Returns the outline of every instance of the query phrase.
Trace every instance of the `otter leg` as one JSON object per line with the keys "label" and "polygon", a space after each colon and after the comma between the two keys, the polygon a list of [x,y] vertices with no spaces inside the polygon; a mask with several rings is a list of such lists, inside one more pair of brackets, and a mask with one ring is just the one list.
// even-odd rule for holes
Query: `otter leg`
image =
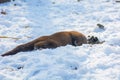
{"label": "otter leg", "polygon": [[45,41],[41,41],[37,43],[35,43],[34,48],[35,50],[40,49],[40,50],[43,49],[47,49],[45,48],[52,49],[56,48],[62,45],[58,42],[54,40],[50,39],[49,39]]}

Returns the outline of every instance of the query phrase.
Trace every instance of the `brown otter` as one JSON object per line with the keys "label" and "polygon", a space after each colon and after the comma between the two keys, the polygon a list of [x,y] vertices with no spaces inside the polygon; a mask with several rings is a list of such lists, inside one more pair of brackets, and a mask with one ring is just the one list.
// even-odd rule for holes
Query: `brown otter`
{"label": "brown otter", "polygon": [[7,52],[1,55],[2,56],[14,55],[15,54],[19,52],[32,51],[32,50],[41,49],[52,48],[50,49],[56,48],[60,46],[64,46],[68,44],[71,45],[75,46],[79,46],[83,44],[86,44],[87,42],[87,40],[85,36],[81,33],[74,31],[65,31],[61,32],[58,32],[48,36],[43,36],[36,39],[27,43],[20,45],[15,48],[14,49]]}

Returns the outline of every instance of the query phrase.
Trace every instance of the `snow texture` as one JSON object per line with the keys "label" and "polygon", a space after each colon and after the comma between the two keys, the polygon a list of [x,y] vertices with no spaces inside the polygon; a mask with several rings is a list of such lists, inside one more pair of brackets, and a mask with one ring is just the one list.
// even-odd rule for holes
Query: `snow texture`
{"label": "snow texture", "polygon": [[[21,52],[17,54],[12,56],[0,57],[0,80],[120,80],[120,3],[115,2],[115,0],[16,0],[11,2],[0,4],[0,36],[6,36],[10,38],[0,38],[0,55],[20,44],[25,43],[38,37],[45,35],[49,35],[56,32],[61,31],[67,31],[74,30],[82,33],[86,35],[86,36],[91,35],[96,36],[102,41],[106,41],[102,44],[94,44],[96,45],[85,44],[81,46],[73,47],[75,46],[68,45],[64,47],[59,47],[55,49],[50,49],[40,50],[29,52]],[[104,29],[100,29],[96,24],[100,24],[104,25]],[[1,13],[5,11],[5,14]]]}

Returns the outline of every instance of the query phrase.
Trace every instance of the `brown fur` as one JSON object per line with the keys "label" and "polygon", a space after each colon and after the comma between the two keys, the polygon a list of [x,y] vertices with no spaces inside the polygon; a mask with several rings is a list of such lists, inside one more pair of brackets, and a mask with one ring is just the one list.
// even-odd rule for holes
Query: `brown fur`
{"label": "brown fur", "polygon": [[50,49],[56,48],[60,46],[64,46],[68,44],[71,45],[75,46],[79,46],[83,44],[83,43],[87,43],[87,40],[85,36],[81,33],[74,31],[66,31],[62,32],[58,32],[53,34],[49,36],[43,36],[36,39],[32,41],[18,46],[12,50],[7,52],[4,54],[2,54],[2,56],[13,55],[19,52],[32,51],[32,50],[41,49],[52,48]]}

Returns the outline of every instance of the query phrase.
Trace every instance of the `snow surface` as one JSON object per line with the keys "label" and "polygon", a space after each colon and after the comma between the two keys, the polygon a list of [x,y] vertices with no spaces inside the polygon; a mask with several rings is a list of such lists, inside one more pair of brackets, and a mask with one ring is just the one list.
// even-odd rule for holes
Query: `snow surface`
{"label": "snow surface", "polygon": [[[81,1],[75,0],[18,0],[8,3],[0,4],[0,11],[5,11],[6,15],[0,13],[0,36],[4,36],[16,38],[20,39],[4,38],[0,38],[0,54],[2,54],[20,44],[27,42],[36,38],[40,36],[47,35],[60,31],[66,31],[73,30],[81,32],[87,36],[90,35],[96,36],[102,41],[106,41],[102,44],[97,44],[93,45],[85,44],[81,46],[76,47],[68,45],[64,47],[60,47],[55,49],[47,49],[39,51],[40,50],[29,52],[21,52],[17,54],[12,56],[2,57],[0,56],[0,80],[120,80],[120,3],[116,3],[115,0],[79,0]],[[105,26],[105,30],[102,30],[97,27],[98,22],[99,23]]]}

